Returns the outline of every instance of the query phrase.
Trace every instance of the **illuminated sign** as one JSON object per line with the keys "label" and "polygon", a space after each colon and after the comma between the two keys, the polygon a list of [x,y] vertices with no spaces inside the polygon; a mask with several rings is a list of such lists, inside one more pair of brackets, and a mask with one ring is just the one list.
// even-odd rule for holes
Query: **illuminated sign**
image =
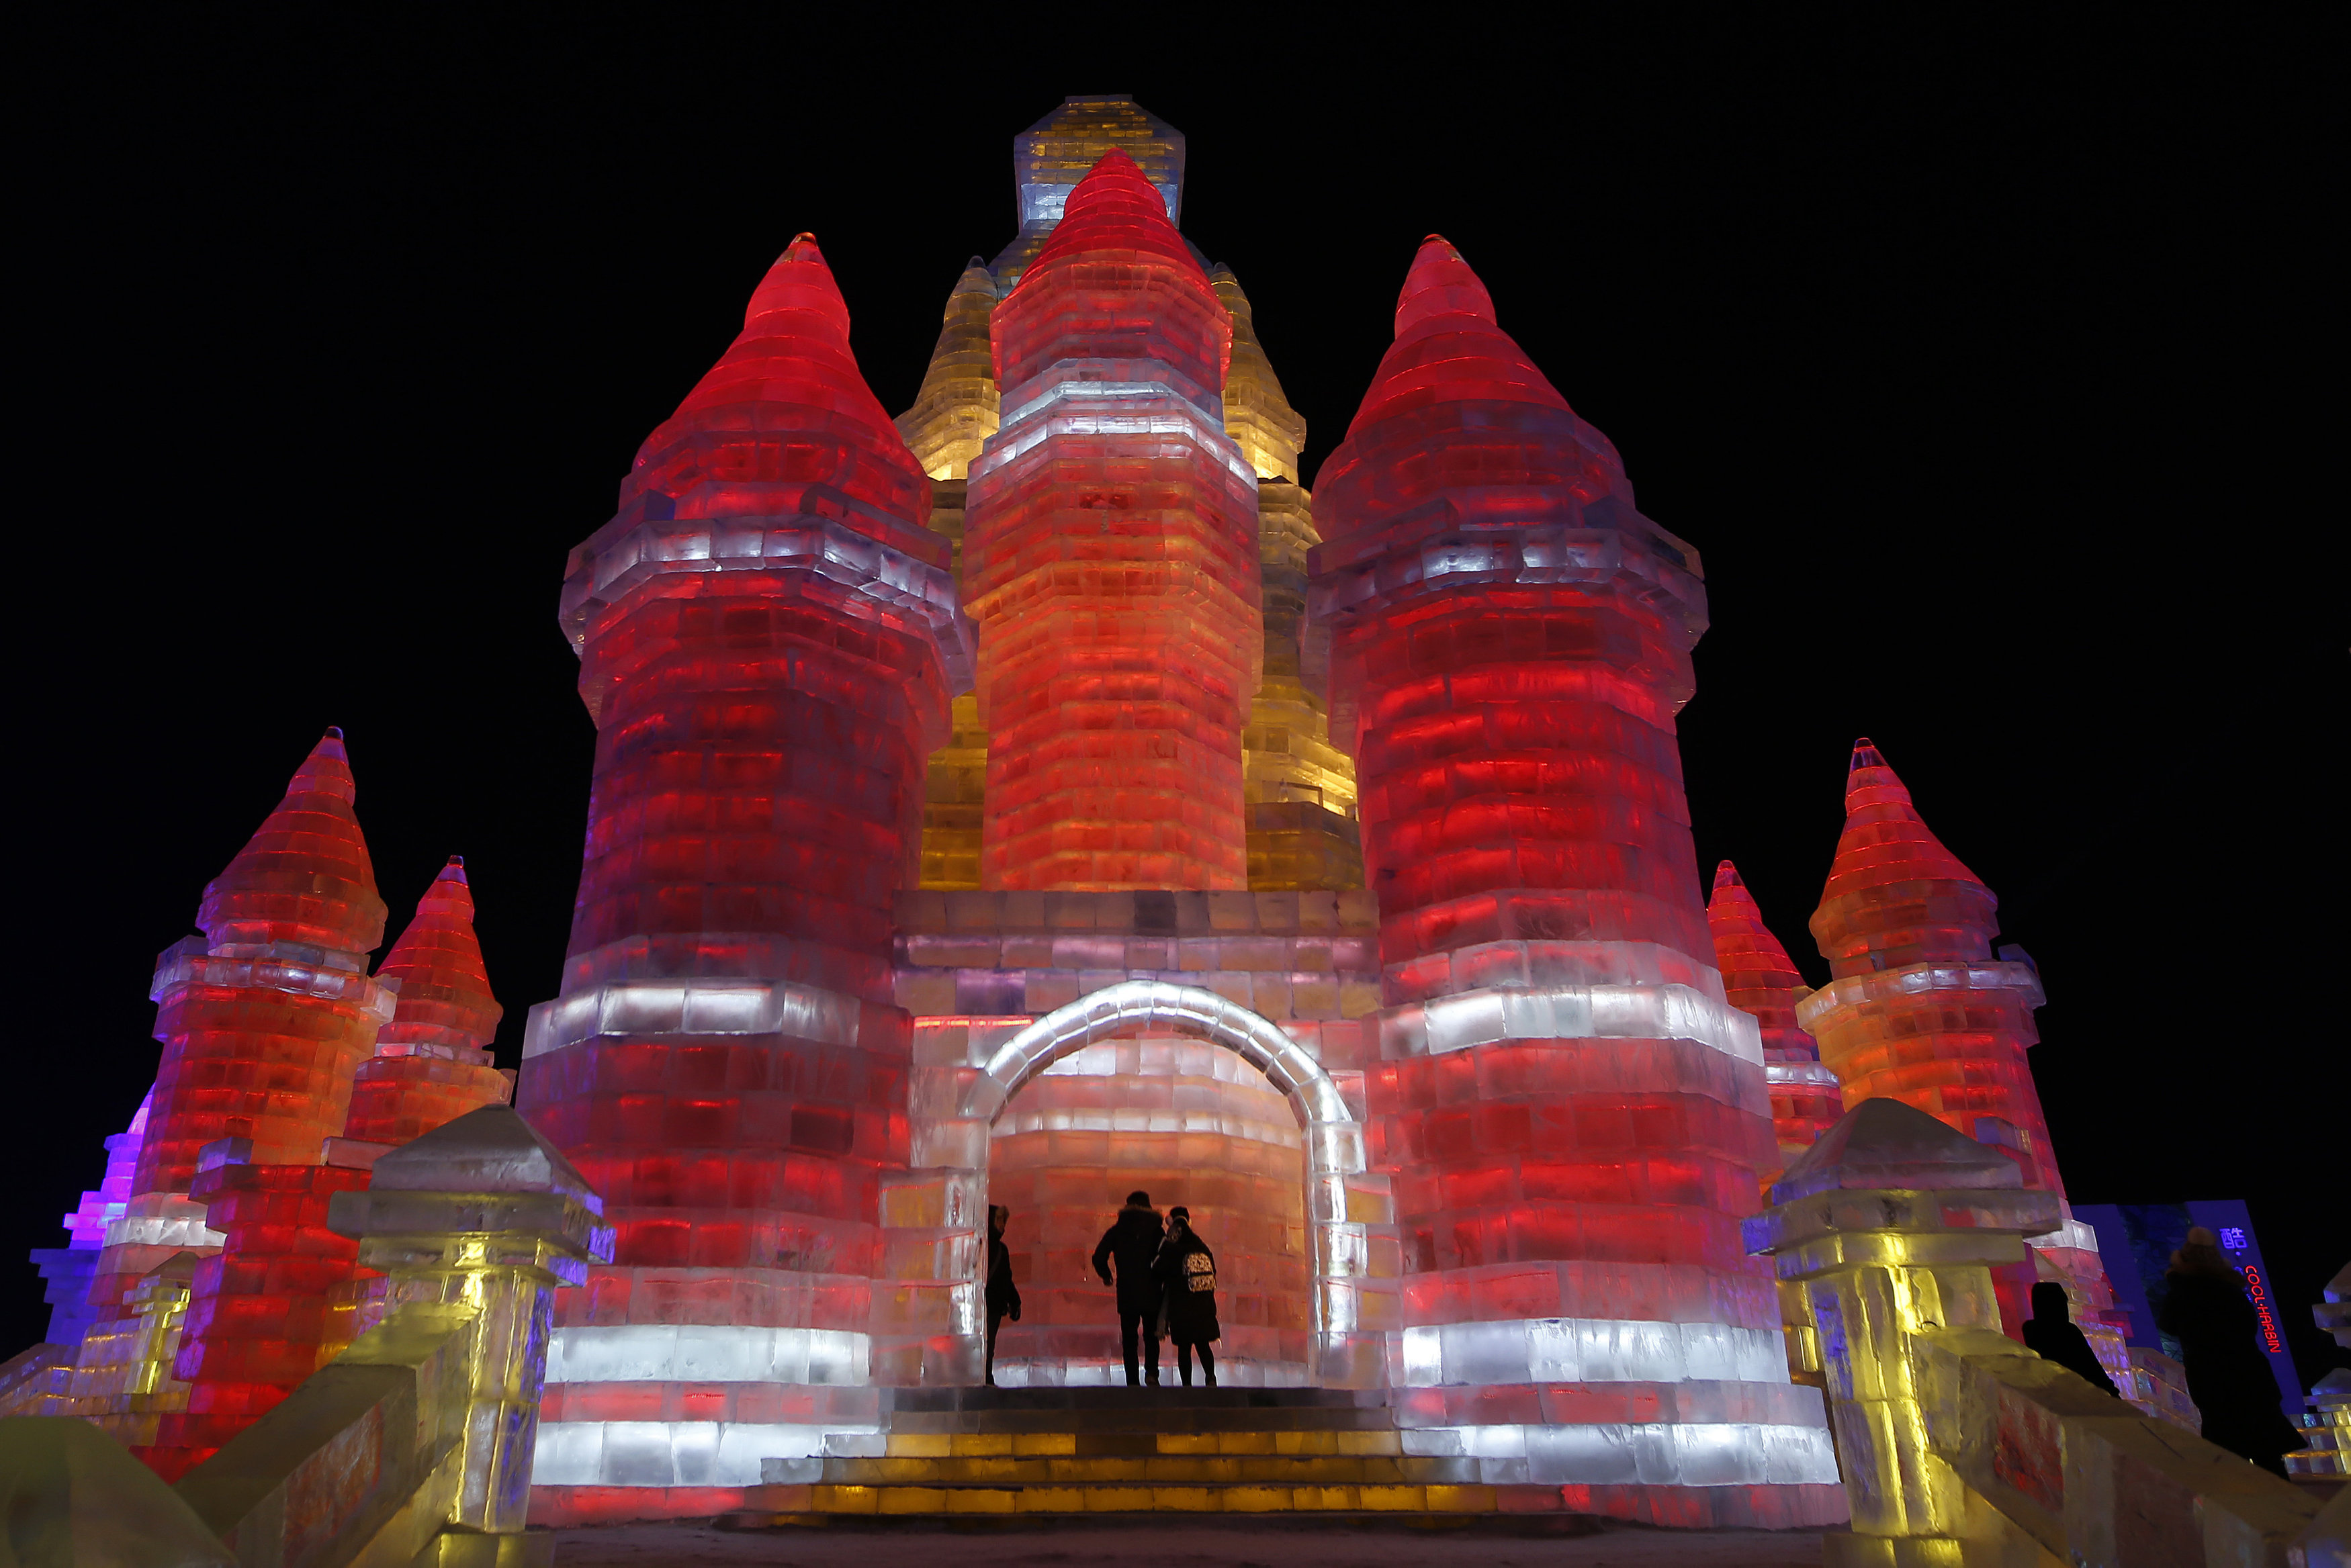
{"label": "illuminated sign", "polygon": [[2128,1343],[2177,1355],[2178,1350],[2157,1328],[2169,1259],[2194,1225],[2213,1231],[2222,1252],[2241,1275],[2258,1325],[2258,1344],[2268,1358],[2288,1417],[2298,1417],[2304,1407],[2302,1387],[2270,1288],[2270,1277],[2245,1203],[2231,1199],[2134,1205],[2073,1205],[2076,1218],[2094,1228],[2116,1304],[2128,1312],[2131,1322]]}

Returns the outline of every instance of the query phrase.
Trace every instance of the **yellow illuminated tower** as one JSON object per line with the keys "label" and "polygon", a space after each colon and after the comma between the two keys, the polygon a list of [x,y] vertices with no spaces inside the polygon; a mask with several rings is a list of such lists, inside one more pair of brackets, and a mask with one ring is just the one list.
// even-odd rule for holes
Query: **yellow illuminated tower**
{"label": "yellow illuminated tower", "polygon": [[943,326],[914,406],[893,421],[918,462],[935,482],[965,480],[986,439],[998,430],[999,397],[991,363],[989,323],[998,298],[994,281],[982,259],[973,256],[957,281],[945,308]]}
{"label": "yellow illuminated tower", "polygon": [[[943,327],[914,405],[894,421],[916,460],[933,479],[929,527],[949,539],[957,582],[961,577],[967,480],[970,462],[999,425],[999,396],[991,359],[990,322],[998,295],[987,265],[974,255],[956,283],[945,307]],[[925,796],[921,881],[928,888],[977,888],[987,742],[975,693],[966,692],[951,701],[951,740],[929,757]]]}
{"label": "yellow illuminated tower", "polygon": [[1250,303],[1230,267],[1218,265],[1209,277],[1233,320],[1232,352],[1224,389],[1225,428],[1258,476],[1260,563],[1264,595],[1265,667],[1242,739],[1249,887],[1261,890],[1360,888],[1363,882],[1353,760],[1332,745],[1322,701],[1306,680],[1305,597],[1308,551],[1322,541],[1313,525],[1310,494],[1298,482],[1298,460],[1307,434],[1304,419],[1291,408],[1257,335]]}

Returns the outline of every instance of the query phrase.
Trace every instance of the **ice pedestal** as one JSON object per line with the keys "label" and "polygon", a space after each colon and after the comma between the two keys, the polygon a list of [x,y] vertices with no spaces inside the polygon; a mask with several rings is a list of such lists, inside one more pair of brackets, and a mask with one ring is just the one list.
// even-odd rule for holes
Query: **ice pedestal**
{"label": "ice pedestal", "polygon": [[554,1303],[560,1287],[579,1285],[590,1263],[611,1257],[612,1233],[600,1220],[600,1197],[558,1150],[506,1106],[475,1109],[379,1159],[368,1191],[343,1191],[331,1201],[333,1232],[356,1242],[360,1262],[386,1274],[388,1311],[414,1306],[458,1306],[477,1315],[479,1327],[466,1372],[458,1482],[448,1523],[459,1531],[519,1534],[526,1521]]}
{"label": "ice pedestal", "polygon": [[[1745,1224],[1749,1245],[1771,1257],[1796,1318],[1817,1339],[1855,1534],[1881,1546],[1884,1561],[1957,1562],[1968,1501],[1949,1466],[1928,1452],[1928,1430],[1939,1418],[1967,1414],[1928,1408],[1936,1390],[1922,1374],[1911,1341],[1926,1330],[1998,1329],[2001,1315],[1992,1272],[2023,1262],[2022,1235],[2045,1232],[2057,1220],[2054,1196],[2023,1187],[2007,1158],[1896,1100],[1877,1097],[1858,1103],[1786,1173],[1773,1190],[1774,1207]],[[1917,1555],[1896,1556],[1893,1542]]]}

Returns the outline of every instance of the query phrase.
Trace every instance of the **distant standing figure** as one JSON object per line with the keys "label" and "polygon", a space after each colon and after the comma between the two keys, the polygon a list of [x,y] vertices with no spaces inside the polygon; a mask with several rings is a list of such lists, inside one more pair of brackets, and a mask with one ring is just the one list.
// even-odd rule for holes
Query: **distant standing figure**
{"label": "distant standing figure", "polygon": [[1153,1266],[1159,1279],[1169,1336],[1174,1343],[1176,1366],[1183,1386],[1191,1386],[1193,1352],[1197,1353],[1206,1387],[1217,1386],[1212,1345],[1220,1335],[1215,1299],[1216,1270],[1214,1253],[1190,1228],[1188,1208],[1178,1204],[1168,1210],[1169,1227]]}
{"label": "distant standing figure", "polygon": [[2191,1229],[2167,1272],[2167,1293],[2158,1315],[2158,1327],[2179,1341],[2189,1394],[2201,1414],[2204,1438],[2283,1477],[2286,1474],[2282,1454],[2300,1447],[2299,1433],[2282,1413],[2280,1390],[2258,1344],[2259,1324],[2240,1275],[2220,1251],[2213,1232],[2201,1226]]}
{"label": "distant standing figure", "polygon": [[2071,1370],[2110,1397],[2120,1397],[2119,1391],[2096,1357],[2084,1332],[2070,1320],[2070,1302],[2063,1283],[2044,1280],[2034,1284],[2031,1296],[2034,1315],[2023,1324],[2024,1345],[2045,1359]]}
{"label": "distant standing figure", "polygon": [[986,1382],[988,1386],[996,1386],[993,1370],[999,1325],[1006,1316],[1018,1323],[1021,1314],[1020,1297],[1013,1279],[1010,1254],[1003,1239],[1009,1215],[1008,1207],[991,1204],[988,1212],[989,1220],[986,1291],[987,1326],[986,1340]]}
{"label": "distant standing figure", "polygon": [[1138,1335],[1150,1386],[1159,1386],[1157,1316],[1160,1294],[1152,1267],[1162,1241],[1163,1221],[1144,1191],[1131,1192],[1116,1220],[1102,1236],[1091,1260],[1104,1284],[1114,1282],[1110,1262],[1116,1260],[1115,1285],[1127,1386],[1137,1386]]}

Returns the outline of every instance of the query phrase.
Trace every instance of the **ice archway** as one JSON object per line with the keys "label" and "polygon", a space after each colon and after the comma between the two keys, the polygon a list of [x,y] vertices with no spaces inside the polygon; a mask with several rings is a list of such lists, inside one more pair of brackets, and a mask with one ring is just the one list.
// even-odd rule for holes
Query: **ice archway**
{"label": "ice archway", "polygon": [[1364,1129],[1322,1065],[1265,1016],[1206,989],[1157,981],[1130,980],[1103,987],[1035,1020],[993,1049],[968,1089],[963,1115],[992,1124],[1020,1088],[1056,1061],[1085,1046],[1149,1028],[1181,1033],[1230,1049],[1260,1071],[1284,1095],[1301,1126],[1307,1155],[1306,1219],[1312,1255],[1313,1376],[1325,1386],[1364,1386],[1385,1381],[1380,1330],[1392,1314],[1379,1310],[1373,1296],[1393,1297],[1394,1280],[1371,1280],[1374,1235],[1387,1232],[1390,1206],[1384,1182],[1369,1175]]}

